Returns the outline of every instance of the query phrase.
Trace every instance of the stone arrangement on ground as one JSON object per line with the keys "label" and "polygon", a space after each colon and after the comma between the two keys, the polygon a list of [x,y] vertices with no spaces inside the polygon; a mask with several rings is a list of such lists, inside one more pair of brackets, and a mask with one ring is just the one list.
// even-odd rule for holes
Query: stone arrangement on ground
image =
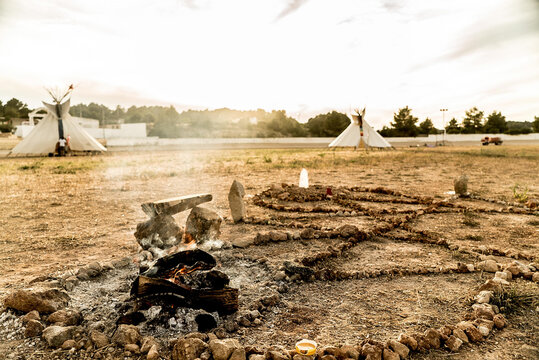
{"label": "stone arrangement on ground", "polygon": [[[508,325],[501,299],[513,283],[531,284],[537,292],[539,277],[537,254],[508,246],[476,246],[452,240],[433,231],[420,229],[422,218],[457,214],[508,215],[536,218],[539,213],[530,207],[493,201],[469,194],[465,178],[455,181],[456,197],[444,199],[408,194],[381,187],[342,187],[315,185],[305,188],[287,184],[275,185],[244,202],[245,188],[235,180],[228,195],[233,227],[239,230],[227,241],[221,241],[223,217],[215,211],[198,205],[213,199],[208,193],[143,204],[144,211],[152,218],[137,226],[135,237],[140,247],[138,254],[109,264],[92,263],[73,272],[44,276],[34,280],[28,289],[12,292],[4,300],[5,311],[0,315],[0,340],[14,342],[13,359],[23,354],[35,358],[132,358],[188,360],[287,360],[404,359],[417,352],[423,353],[439,349],[453,353],[481,343]],[[203,290],[239,289],[237,308],[222,313],[219,308],[179,305],[171,299],[173,291],[160,286],[172,281],[183,290],[199,288]],[[157,285],[159,299],[144,297],[134,298],[140,276],[162,272]],[[320,344],[314,356],[299,355],[292,345],[302,338],[312,338]],[[178,260],[174,272],[157,268],[171,256],[189,252],[198,247],[196,260]],[[390,296],[398,312],[376,307],[376,298]],[[184,228],[177,223],[173,214],[191,209]],[[445,294],[434,302],[417,287]],[[375,323],[376,312],[389,313],[385,327]],[[404,258],[393,253],[394,243],[411,254]],[[427,308],[419,316],[414,308],[422,300]],[[311,308],[312,299],[322,300]],[[385,257],[387,261],[376,263],[379,257]],[[450,308],[439,308],[439,302]],[[392,283],[399,281],[398,290]]]}

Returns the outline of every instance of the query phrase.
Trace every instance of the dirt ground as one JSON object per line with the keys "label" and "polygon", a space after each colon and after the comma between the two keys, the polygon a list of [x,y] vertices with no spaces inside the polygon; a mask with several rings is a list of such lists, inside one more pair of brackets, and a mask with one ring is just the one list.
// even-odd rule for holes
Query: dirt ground
{"label": "dirt ground", "polygon": [[[391,151],[261,150],[121,152],[92,157],[42,158],[0,158],[0,250],[0,298],[40,275],[72,269],[93,261],[106,262],[135,254],[139,248],[132,234],[137,224],[146,218],[139,205],[144,202],[194,193],[212,193],[215,199],[207,205],[224,216],[221,239],[232,242],[245,237],[253,237],[259,232],[283,229],[282,222],[292,221],[332,228],[351,223],[362,229],[371,229],[377,223],[371,216],[333,216],[323,213],[286,213],[254,205],[253,197],[275,184],[297,184],[301,168],[309,169],[310,183],[331,187],[384,187],[406,194],[444,199],[453,188],[453,179],[462,174],[469,175],[469,191],[480,198],[512,202],[539,198],[539,146],[505,146],[495,148],[459,147],[404,149]],[[281,304],[262,326],[240,335],[244,343],[291,345],[297,337],[307,336],[323,344],[354,343],[368,335],[379,340],[394,338],[406,330],[420,331],[458,321],[469,306],[470,295],[486,278],[483,273],[417,275],[291,284]],[[411,222],[415,231],[424,230],[453,244],[473,248],[489,246],[526,254],[527,262],[539,260],[539,217],[537,213],[479,212],[429,213]],[[323,267],[351,272],[360,270],[381,271],[397,268],[432,267],[480,261],[481,255],[462,254],[443,247],[416,242],[404,242],[389,236],[360,243],[336,258],[327,259]],[[480,346],[467,346],[452,359],[533,359],[529,347],[539,344],[539,309],[526,307],[507,315],[511,326],[496,333]],[[283,242],[230,250],[234,256],[252,259],[258,264],[277,270],[284,260],[293,260],[318,252],[335,243],[334,239],[318,239],[308,242]],[[232,224],[226,195],[234,179],[245,184],[248,215],[276,220],[268,225]],[[380,210],[407,211],[418,206],[398,203],[358,201],[361,205]],[[501,210],[504,205],[480,200],[456,200],[461,204],[474,208]],[[448,353],[441,350],[419,355],[413,358],[447,359]],[[515,282],[514,286],[539,296],[538,286]],[[180,224],[185,223],[187,212],[175,216]],[[497,262],[506,263],[515,259],[498,255]],[[239,300],[249,301],[247,289]]]}

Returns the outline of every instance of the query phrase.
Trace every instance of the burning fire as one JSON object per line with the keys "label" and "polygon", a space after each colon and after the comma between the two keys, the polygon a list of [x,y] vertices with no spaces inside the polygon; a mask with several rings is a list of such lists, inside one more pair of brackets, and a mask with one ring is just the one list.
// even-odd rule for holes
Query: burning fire
{"label": "burning fire", "polygon": [[184,234],[184,235],[181,243],[177,245],[172,247],[168,250],[168,254],[171,254],[187,250],[193,250],[197,248],[196,242],[194,237],[187,233]]}
{"label": "burning fire", "polygon": [[167,274],[165,275],[165,279],[172,282],[176,284],[178,284],[182,283],[181,278],[186,275],[203,268],[203,266],[197,263],[190,267],[188,266],[184,266],[181,268],[177,268],[172,270]]}

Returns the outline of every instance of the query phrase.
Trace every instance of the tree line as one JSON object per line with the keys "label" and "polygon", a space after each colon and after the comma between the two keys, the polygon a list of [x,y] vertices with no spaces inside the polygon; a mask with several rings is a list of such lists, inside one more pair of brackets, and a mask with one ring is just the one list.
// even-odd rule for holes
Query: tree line
{"label": "tree line", "polygon": [[[507,121],[505,116],[500,111],[494,111],[486,117],[483,111],[480,111],[477,107],[473,107],[465,112],[465,115],[460,122],[454,117],[449,121],[445,128],[447,134],[467,134],[486,133],[499,134],[503,133],[512,135],[527,134],[534,132],[539,132],[539,117],[535,116],[533,122],[529,121],[521,122],[511,121]],[[412,115],[412,110],[407,106],[394,113],[393,122],[388,126],[384,126],[380,133],[383,137],[415,137],[421,135],[438,134],[443,133],[443,130],[437,129],[433,126],[431,119],[427,118],[417,126],[419,119]]]}
{"label": "tree line", "polygon": [[[204,137],[337,137],[351,122],[346,114],[334,111],[312,117],[305,123],[301,123],[281,110],[266,111],[262,109],[243,111],[224,108],[212,110],[188,110],[180,113],[172,106],[132,106],[126,109],[118,105],[113,109],[93,102],[88,104],[73,105],[70,109],[70,115],[99,120],[101,126],[122,123],[147,123],[148,135],[164,138]],[[539,117],[535,117],[534,122],[517,122],[509,121],[499,112],[495,111],[485,118],[484,113],[475,107],[466,112],[461,122],[454,118],[450,120],[446,127],[446,132],[450,134],[495,133],[522,134],[539,131]],[[431,119],[427,118],[418,124],[419,119],[412,115],[412,110],[407,106],[395,112],[390,126],[384,126],[380,132],[382,136],[390,137],[426,135],[444,132],[434,127]],[[14,98],[4,103],[0,102],[0,131],[7,132],[12,130],[10,118],[27,118],[30,110],[26,104]]]}

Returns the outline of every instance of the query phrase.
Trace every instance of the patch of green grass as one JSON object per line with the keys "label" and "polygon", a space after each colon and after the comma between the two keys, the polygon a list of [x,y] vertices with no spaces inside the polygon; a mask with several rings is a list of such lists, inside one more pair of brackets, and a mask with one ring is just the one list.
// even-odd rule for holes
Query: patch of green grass
{"label": "patch of green grass", "polygon": [[30,170],[34,170],[34,171],[39,169],[42,168],[43,164],[43,160],[39,160],[30,164],[26,164],[19,167],[18,169],[23,171]]}
{"label": "patch of green grass", "polygon": [[56,166],[51,167],[50,171],[54,174],[76,174],[80,172],[85,172],[93,169],[96,167],[96,163],[92,162],[80,162],[82,161],[74,162],[68,161],[56,165]]}
{"label": "patch of green grass", "polygon": [[267,155],[264,155],[263,159],[265,163],[272,163],[272,159],[271,156]]}
{"label": "patch of green grass", "polygon": [[514,199],[521,203],[527,202],[528,198],[528,192],[529,190],[527,186],[522,187],[518,184],[516,184],[511,187],[513,194]]}

